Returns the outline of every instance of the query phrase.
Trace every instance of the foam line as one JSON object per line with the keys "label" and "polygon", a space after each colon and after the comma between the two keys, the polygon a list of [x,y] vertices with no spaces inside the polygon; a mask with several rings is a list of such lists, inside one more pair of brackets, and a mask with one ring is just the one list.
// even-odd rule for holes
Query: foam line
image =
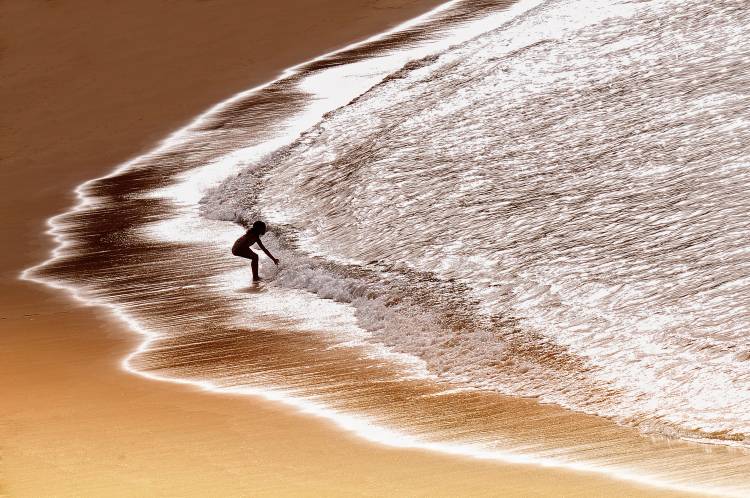
{"label": "foam line", "polygon": [[372,423],[368,418],[338,411],[285,390],[268,387],[261,388],[241,387],[224,388],[207,381],[194,381],[169,377],[133,369],[129,365],[129,359],[147,350],[152,337],[141,343],[138,349],[123,360],[122,365],[124,369],[134,374],[153,380],[191,386],[214,394],[251,396],[287,406],[299,412],[332,422],[335,426],[370,442],[399,449],[422,450],[478,460],[498,461],[509,464],[535,466],[600,475],[652,487],[690,493],[721,496],[742,497],[744,493],[727,490],[708,489],[702,486],[693,486],[670,482],[635,473],[625,469],[604,467],[574,462],[565,462],[537,456],[485,449],[478,445],[434,442]]}

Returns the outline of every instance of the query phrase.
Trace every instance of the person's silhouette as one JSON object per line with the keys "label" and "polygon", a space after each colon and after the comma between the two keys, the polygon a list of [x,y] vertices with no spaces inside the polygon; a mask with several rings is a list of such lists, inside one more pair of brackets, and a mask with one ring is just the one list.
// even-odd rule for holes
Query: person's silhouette
{"label": "person's silhouette", "polygon": [[245,234],[235,241],[232,247],[232,254],[236,256],[243,257],[251,260],[251,267],[254,281],[260,280],[258,273],[258,255],[249,248],[255,242],[277,266],[279,261],[263,246],[260,237],[266,233],[266,224],[261,221],[256,221],[252,226]]}

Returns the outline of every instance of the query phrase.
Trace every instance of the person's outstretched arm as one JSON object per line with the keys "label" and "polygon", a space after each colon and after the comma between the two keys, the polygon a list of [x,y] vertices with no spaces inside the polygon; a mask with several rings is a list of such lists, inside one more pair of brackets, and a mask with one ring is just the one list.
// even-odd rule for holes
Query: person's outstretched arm
{"label": "person's outstretched arm", "polygon": [[257,241],[258,245],[271,260],[277,265],[278,265],[279,260],[274,257],[265,247],[262,243],[259,237]]}

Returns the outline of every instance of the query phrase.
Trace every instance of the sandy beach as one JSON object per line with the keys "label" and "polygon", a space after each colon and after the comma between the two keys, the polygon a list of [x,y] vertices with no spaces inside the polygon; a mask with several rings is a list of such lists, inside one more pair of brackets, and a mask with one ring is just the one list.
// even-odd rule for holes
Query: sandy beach
{"label": "sandy beach", "polygon": [[283,69],[381,31],[439,5],[439,1],[308,1],[283,4],[263,2],[126,2],[115,7],[96,2],[2,3],[1,94],[3,99],[0,218],[2,222],[0,326],[2,330],[3,405],[0,414],[0,496],[484,496],[669,496],[668,492],[594,474],[466,459],[425,452],[384,447],[365,442],[327,422],[257,398],[211,394],[188,386],[151,381],[122,371],[119,363],[141,340],[105,309],[85,307],[61,292],[17,279],[20,271],[45,259],[54,244],[45,233],[45,220],[75,203],[73,188],[87,179],[101,175],[147,149],[211,105],[274,77]]}

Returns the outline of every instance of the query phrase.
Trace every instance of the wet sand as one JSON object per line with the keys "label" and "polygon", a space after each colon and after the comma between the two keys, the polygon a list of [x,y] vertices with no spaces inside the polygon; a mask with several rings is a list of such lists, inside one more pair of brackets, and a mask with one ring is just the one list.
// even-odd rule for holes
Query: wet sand
{"label": "wet sand", "polygon": [[152,145],[214,103],[271,78],[285,68],[378,31],[425,11],[439,1],[309,1],[283,5],[255,2],[128,2],[113,8],[96,2],[0,3],[2,30],[0,91],[3,99],[0,215],[3,244],[0,259],[0,326],[3,330],[0,368],[3,402],[0,417],[0,495],[22,496],[385,495],[666,495],[659,491],[594,475],[471,460],[376,446],[342,432],[331,424],[258,399],[205,393],[186,386],[149,381],[120,370],[120,361],[140,340],[104,310],[84,307],[55,291],[15,279],[21,270],[44,259],[53,244],[44,234],[45,220],[74,203],[73,188],[86,179],[100,175]]}

